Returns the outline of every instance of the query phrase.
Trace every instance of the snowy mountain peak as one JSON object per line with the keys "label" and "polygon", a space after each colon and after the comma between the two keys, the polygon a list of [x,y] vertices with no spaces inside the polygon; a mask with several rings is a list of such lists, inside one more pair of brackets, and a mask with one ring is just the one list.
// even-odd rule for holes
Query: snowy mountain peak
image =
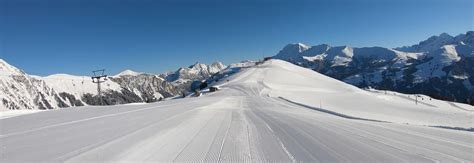
{"label": "snowy mountain peak", "polygon": [[291,51],[295,51],[302,52],[310,48],[310,47],[302,43],[296,43],[294,44],[290,44],[286,45],[284,49],[283,50]]}
{"label": "snowy mountain peak", "polygon": [[179,85],[182,87],[190,88],[188,86],[190,85],[192,81],[199,80],[204,80],[208,78],[214,74],[226,68],[226,66],[220,62],[215,62],[209,65],[204,64],[197,62],[196,63],[187,67],[183,67],[174,72],[171,72],[160,74],[160,77],[165,79],[166,81],[170,82],[175,85]]}
{"label": "snowy mountain peak", "polygon": [[220,67],[224,68],[226,66],[221,62],[218,61],[214,62],[209,66],[214,67]]}
{"label": "snowy mountain peak", "polygon": [[[201,63],[197,62],[193,64],[188,66],[188,68],[192,68],[197,66]],[[183,68],[183,67],[182,66],[182,68]]]}
{"label": "snowy mountain peak", "polygon": [[450,39],[454,37],[446,33],[442,33],[437,37],[439,38]]}
{"label": "snowy mountain peak", "polygon": [[221,62],[216,62],[212,63],[210,66],[209,64],[208,70],[209,68],[209,72],[213,74],[218,72],[226,68],[226,66]]}
{"label": "snowy mountain peak", "polygon": [[309,49],[310,49],[310,47],[304,44],[300,43],[292,43],[294,44],[289,44],[287,45],[275,56],[276,58],[290,60],[295,58],[295,56],[299,56],[305,51]]}
{"label": "snowy mountain peak", "polygon": [[0,75],[2,76],[19,75],[24,75],[25,73],[17,68],[9,64],[5,61],[2,59],[0,59]]}
{"label": "snowy mountain peak", "polygon": [[440,49],[443,45],[447,45],[451,44],[455,45],[462,44],[466,44],[472,46],[474,46],[474,31],[469,31],[465,33],[467,34],[461,34],[455,37],[452,36],[446,33],[441,33],[440,35],[431,37],[426,40],[422,41],[418,44],[410,46],[406,46],[397,48],[394,49],[405,52],[427,52],[434,51]]}
{"label": "snowy mountain peak", "polygon": [[115,76],[115,77],[124,76],[136,76],[141,74],[143,73],[136,72],[129,69],[127,69],[121,72],[116,75]]}
{"label": "snowy mountain peak", "polygon": [[451,43],[449,42],[453,42],[454,37],[451,36],[451,35],[444,33],[443,33],[438,36],[433,36],[426,40],[419,43],[419,44],[412,47],[416,52],[426,52],[435,50],[442,46]]}
{"label": "snowy mountain peak", "polygon": [[191,65],[187,68],[181,68],[178,70],[182,72],[195,71],[206,71],[206,70],[212,73],[215,73],[225,68],[225,65],[221,62],[215,62],[209,65],[204,64],[197,62],[195,64]]}
{"label": "snowy mountain peak", "polygon": [[302,43],[296,43],[296,45],[297,45],[303,49],[309,49],[310,47]]}
{"label": "snowy mountain peak", "polygon": [[[186,82],[180,82],[172,83],[163,79],[161,76],[150,74],[140,73],[130,70],[126,70],[106,80],[101,84],[102,96],[106,98],[101,99],[97,94],[97,84],[92,81],[90,77],[86,76],[77,76],[66,74],[58,74],[50,75],[45,77],[29,75],[0,59],[0,91],[0,112],[6,110],[29,109],[52,109],[76,106],[93,105],[109,105],[139,102],[155,102],[165,98],[181,95],[182,92],[186,92],[189,87]],[[219,67],[223,67],[222,63],[217,62],[210,66],[199,64],[195,65],[196,70],[191,70],[188,72],[178,75],[179,79],[184,79],[188,81],[202,80],[212,76],[214,71],[219,71]],[[198,69],[199,67],[204,69]],[[208,69],[212,67],[212,70]]]}
{"label": "snowy mountain peak", "polygon": [[274,58],[288,61],[297,65],[315,70],[324,74],[344,81],[360,87],[371,87],[381,89],[391,89],[397,91],[408,93],[419,93],[428,94],[435,97],[474,104],[474,83],[472,79],[474,73],[472,66],[474,63],[474,31],[469,31],[454,37],[446,33],[433,36],[415,45],[399,48],[370,47],[330,46],[325,44],[313,46],[306,50],[300,52],[298,44],[290,44],[284,47]]}

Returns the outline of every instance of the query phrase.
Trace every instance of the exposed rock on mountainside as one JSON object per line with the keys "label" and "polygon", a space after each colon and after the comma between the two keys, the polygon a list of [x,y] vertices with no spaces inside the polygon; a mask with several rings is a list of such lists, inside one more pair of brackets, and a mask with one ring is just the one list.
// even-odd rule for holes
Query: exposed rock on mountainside
{"label": "exposed rock on mountainside", "polygon": [[165,81],[171,82],[174,86],[178,87],[178,91],[184,92],[191,91],[190,87],[193,81],[200,81],[208,79],[208,78],[222,70],[226,68],[226,66],[220,62],[215,62],[209,65],[197,63],[188,67],[178,69],[177,71],[162,74],[159,76],[167,80]]}
{"label": "exposed rock on mountainside", "polygon": [[[34,76],[29,75],[0,59],[0,95],[1,101],[0,106],[0,110],[33,109],[49,109],[62,108],[74,106],[93,105],[109,105],[139,102],[155,102],[163,99],[169,97],[177,96],[189,90],[189,83],[196,80],[203,80],[226,67],[221,63],[217,62],[210,65],[200,64],[193,65],[188,68],[182,68],[174,73],[170,74],[157,75],[151,74],[134,72],[130,70],[126,70],[114,76],[108,77],[106,82],[102,83],[102,99],[97,94],[97,85],[91,82],[91,78],[87,76],[76,76],[64,74],[57,74],[44,77]],[[159,76],[168,76],[173,75],[172,79],[166,80]]]}
{"label": "exposed rock on mountainside", "polygon": [[301,43],[295,44],[290,44],[284,47],[274,58],[288,61],[301,66],[306,67],[335,78],[359,87],[372,87],[377,89],[392,90],[404,93],[418,93],[425,94],[440,99],[460,102],[474,104],[474,60],[474,32],[470,31],[465,34],[461,34],[455,37],[449,35],[445,33],[438,36],[434,36],[415,45],[398,48],[369,47],[355,48],[348,46],[338,46],[334,47],[324,44],[310,47]]}

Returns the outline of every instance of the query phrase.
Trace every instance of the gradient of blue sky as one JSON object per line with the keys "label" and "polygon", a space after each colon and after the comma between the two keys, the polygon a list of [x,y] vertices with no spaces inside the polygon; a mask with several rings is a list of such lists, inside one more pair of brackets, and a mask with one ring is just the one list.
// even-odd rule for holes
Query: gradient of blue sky
{"label": "gradient of blue sky", "polygon": [[217,60],[230,63],[248,59],[256,59],[264,55],[275,55],[285,44],[300,42],[312,45],[326,43],[331,45],[374,46],[395,47],[414,44],[431,36],[444,32],[456,35],[473,29],[474,2],[470,0],[309,0],[284,1],[258,0],[225,1],[213,0],[179,0],[175,1],[129,0],[2,0],[0,4],[0,40],[0,57],[31,74],[42,75],[57,73],[66,73],[80,75],[90,75],[90,69],[106,68],[111,75],[127,68],[138,71],[157,73],[192,64],[197,61],[207,63]]}

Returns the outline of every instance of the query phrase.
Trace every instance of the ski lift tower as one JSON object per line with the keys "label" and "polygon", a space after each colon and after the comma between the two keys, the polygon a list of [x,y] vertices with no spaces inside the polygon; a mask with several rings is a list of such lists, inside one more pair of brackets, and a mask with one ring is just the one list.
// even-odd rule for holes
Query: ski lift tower
{"label": "ski lift tower", "polygon": [[98,95],[100,99],[100,105],[102,105],[102,101],[103,101],[101,94],[101,83],[105,82],[107,79],[107,75],[105,75],[105,69],[103,69],[99,70],[91,71],[93,72],[93,76],[91,78],[93,83],[97,83],[97,87]]}

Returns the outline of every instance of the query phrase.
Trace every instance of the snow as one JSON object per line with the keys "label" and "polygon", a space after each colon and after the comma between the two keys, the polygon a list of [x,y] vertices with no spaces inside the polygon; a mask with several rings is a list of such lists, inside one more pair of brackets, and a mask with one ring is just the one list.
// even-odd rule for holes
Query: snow
{"label": "snow", "polygon": [[[0,111],[8,110],[13,109],[18,109],[18,106],[28,109],[32,109],[37,108],[36,104],[40,104],[44,106],[46,102],[54,105],[56,104],[53,96],[47,96],[55,93],[51,88],[45,85],[43,81],[30,77],[22,71],[10,65],[4,61],[0,59],[0,68],[2,73],[0,76],[0,86],[1,90],[0,97],[3,100],[0,104]],[[37,98],[41,93],[44,97],[40,98],[42,99]],[[34,100],[38,100],[35,104]]]}
{"label": "snow", "polygon": [[210,66],[209,64],[208,71],[212,74],[214,74],[220,71],[226,67],[223,63],[219,62],[216,62],[212,63]]}
{"label": "snow", "polygon": [[[271,64],[268,64],[268,69],[261,70],[263,81],[268,88],[269,95],[273,97],[282,97],[296,102],[318,107],[320,100],[323,104],[323,108],[349,115],[369,119],[374,119],[382,121],[387,121],[395,123],[405,123],[430,126],[448,126],[468,128],[473,128],[472,117],[474,116],[473,112],[468,112],[446,104],[446,102],[433,99],[425,98],[420,102],[427,103],[415,105],[414,99],[400,95],[381,95],[377,93],[367,92],[356,87],[331,78],[305,68],[298,67],[286,62],[278,60],[273,60]],[[474,110],[472,106],[456,103],[456,105],[460,105],[467,110]],[[387,96],[393,100],[380,100],[379,96]],[[291,80],[278,80],[283,77]]]}
{"label": "snow", "polygon": [[220,62],[215,62],[209,65],[208,65],[200,63],[195,63],[195,64],[188,67],[184,67],[180,68],[175,72],[167,73],[160,75],[165,78],[166,78],[166,80],[177,86],[183,83],[192,82],[190,81],[199,80],[203,80],[207,78],[220,71],[221,70],[226,68],[226,66]]}
{"label": "snow", "polygon": [[242,61],[238,63],[234,63],[229,65],[229,68],[244,67],[249,67],[254,66],[256,65],[256,61],[246,60],[247,61]]}
{"label": "snow", "polygon": [[418,80],[426,79],[429,77],[438,77],[446,75],[446,72],[442,70],[442,68],[460,60],[461,59],[456,50],[456,46],[454,45],[446,45],[444,46],[443,46],[439,49],[435,51],[430,52],[425,55],[425,57],[431,58],[431,60],[425,63],[416,66],[417,70],[414,75],[415,75]]}
{"label": "snow", "polygon": [[331,62],[331,66],[347,66],[352,60],[353,55],[354,57],[354,50],[352,47],[346,46],[341,46],[337,47],[334,47],[330,49],[325,53],[327,54],[325,58],[325,59]]}
{"label": "snow", "polygon": [[310,57],[308,56],[303,56],[303,60],[304,59],[311,62],[320,61],[322,61],[324,59],[324,55],[317,55],[315,56]]}
{"label": "snow", "polygon": [[388,49],[394,52],[397,56],[397,58],[401,60],[414,59],[419,59],[417,58],[423,55],[423,53],[415,53],[407,52],[403,52],[396,50],[392,49]]}
{"label": "snow", "polygon": [[126,70],[125,70],[115,75],[114,77],[127,76],[136,76],[141,74],[143,73],[133,71],[128,69]]}
{"label": "snow", "polygon": [[[38,78],[44,80],[46,84],[54,89],[55,91],[60,92],[66,92],[74,95],[77,97],[81,97],[85,94],[88,93],[93,95],[97,94],[97,84],[92,82],[92,81],[91,77],[87,76],[77,76],[66,74],[56,74],[48,76],[40,78]],[[121,89],[120,85],[114,82],[109,81],[105,81],[107,82],[102,83],[102,90],[121,90]]]}
{"label": "snow", "polygon": [[[216,92],[208,92],[199,97],[190,97],[149,104],[95,107],[89,106],[72,109],[65,109],[4,119],[0,119],[1,131],[0,137],[2,162],[23,162],[27,161],[42,162],[354,162],[468,162],[474,159],[472,152],[474,148],[474,133],[460,130],[472,127],[472,106],[436,100],[428,101],[427,96],[419,95],[420,100],[418,105],[414,104],[413,97],[407,97],[403,94],[373,90],[363,90],[312,71],[280,60],[271,60],[259,65],[243,64],[250,67],[233,67],[237,72],[225,77],[214,84],[222,89]],[[445,128],[428,127],[433,125]]]}
{"label": "snow", "polygon": [[4,119],[18,116],[24,115],[31,114],[44,111],[46,110],[7,110],[9,111],[5,110],[0,110],[0,119]]}
{"label": "snow", "polygon": [[[75,106],[79,106],[91,104],[95,104],[95,101],[87,101],[91,97],[83,95],[90,94],[93,96],[97,95],[97,83],[93,82],[90,76],[77,76],[66,74],[56,74],[44,77],[27,74],[2,60],[0,60],[0,87],[1,91],[0,96],[2,100],[0,104],[0,110],[35,109],[54,109]],[[126,70],[114,76],[102,78],[101,90],[105,92],[108,97],[124,95],[120,98],[112,100],[118,103],[127,103],[133,101],[141,101],[134,97],[140,97],[142,101],[153,101],[165,97],[174,96],[188,88],[187,82],[195,80],[203,80],[225,68],[225,65],[219,62],[215,62],[211,65],[197,64],[184,69],[176,74],[168,74],[157,75],[135,72],[131,70]],[[169,75],[177,78],[173,78],[175,82],[165,81]],[[135,96],[125,95],[130,90]]]}
{"label": "snow", "polygon": [[24,72],[7,63],[7,62],[2,59],[0,59],[0,76],[4,76],[17,75],[23,75],[24,73]]}
{"label": "snow", "polygon": [[397,50],[409,52],[428,52],[436,50],[440,47],[447,44],[451,44],[455,42],[455,38],[446,33],[443,33],[438,36],[433,36],[424,41],[422,41],[418,44],[411,46],[399,48],[396,48]]}
{"label": "snow", "polygon": [[304,49],[309,49],[310,47],[302,43],[296,43],[296,45],[297,45],[302,48],[301,49],[300,51],[304,51]]}
{"label": "snow", "polygon": [[332,47],[326,44],[319,44],[321,45],[317,45],[313,46],[302,53],[303,56],[312,56],[321,55],[328,51],[328,50]]}
{"label": "snow", "polygon": [[443,62],[441,63],[450,63],[459,61],[460,59],[459,55],[458,55],[456,50],[455,45],[445,45],[441,48],[445,50],[444,51],[442,54],[443,57],[441,61]]}
{"label": "snow", "polygon": [[347,66],[349,62],[353,61],[352,60],[351,58],[336,56],[335,56],[331,66]]}
{"label": "snow", "polygon": [[302,43],[296,43],[294,44],[289,44],[284,47],[275,57],[281,59],[289,60],[294,59],[300,57],[303,52],[309,49],[310,49],[310,47]]}
{"label": "snow", "polygon": [[[300,66],[315,70],[323,73],[354,84],[366,81],[368,83],[376,83],[376,85],[387,85],[382,82],[382,73],[392,79],[394,84],[401,87],[396,89],[409,89],[410,85],[405,82],[421,83],[431,79],[440,79],[442,84],[439,87],[448,87],[449,83],[453,83],[453,78],[460,81],[469,79],[469,73],[464,74],[460,71],[467,71],[465,64],[469,62],[474,56],[474,31],[469,31],[465,34],[461,34],[455,37],[450,36],[449,34],[443,33],[438,36],[434,36],[416,45],[400,48],[366,47],[334,46],[334,47],[324,44],[313,46],[309,46],[299,43],[287,45],[276,55],[272,58],[285,60]],[[464,96],[456,97],[456,101],[465,101]],[[444,91],[449,96],[456,93],[452,91]],[[380,72],[380,67],[384,67],[383,72]],[[464,88],[459,88],[465,91],[470,92]],[[405,78],[407,72],[410,77]],[[410,78],[412,74],[415,78]]]}
{"label": "snow", "polygon": [[469,78],[470,77],[466,74],[461,74],[463,75],[452,75],[453,78],[461,80],[465,80]]}
{"label": "snow", "polygon": [[368,59],[368,58],[376,60],[380,62],[384,62],[388,61],[397,60],[396,64],[400,67],[407,63],[407,59],[416,59],[424,53],[418,53],[402,52],[397,50],[379,47],[371,47],[355,48],[348,46],[341,46],[331,47],[325,44],[313,46],[309,48],[303,44],[289,44],[282,49],[278,54],[273,57],[276,59],[280,59],[300,63],[298,62],[310,61],[308,62],[323,61],[328,61],[332,67],[337,66],[348,66],[353,60],[353,58]]}

